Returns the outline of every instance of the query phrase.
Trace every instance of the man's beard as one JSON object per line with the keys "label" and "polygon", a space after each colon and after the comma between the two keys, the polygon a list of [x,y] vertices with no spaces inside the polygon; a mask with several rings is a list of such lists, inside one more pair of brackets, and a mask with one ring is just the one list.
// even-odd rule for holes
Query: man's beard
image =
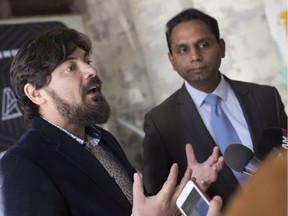
{"label": "man's beard", "polygon": [[49,89],[48,93],[52,98],[56,107],[56,108],[65,121],[69,122],[68,123],[81,125],[85,127],[88,126],[93,126],[106,123],[110,116],[110,106],[102,95],[101,93],[98,97],[91,98],[94,100],[94,104],[89,103],[85,98],[85,92],[83,89],[82,99],[83,103],[80,105],[71,104],[66,101],[58,96],[55,91]]}

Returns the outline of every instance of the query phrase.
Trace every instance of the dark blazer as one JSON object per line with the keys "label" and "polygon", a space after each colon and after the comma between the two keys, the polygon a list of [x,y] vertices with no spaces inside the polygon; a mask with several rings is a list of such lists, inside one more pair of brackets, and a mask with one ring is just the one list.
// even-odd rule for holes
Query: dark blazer
{"label": "dark blazer", "polygon": [[[1,210],[4,216],[52,216],[79,215],[83,216],[110,215],[131,215],[132,211],[132,206],[119,187],[96,158],[75,140],[62,131],[41,118],[38,118],[33,121],[33,126],[4,156],[1,160],[0,168],[1,168]],[[98,127],[102,134],[101,144],[108,146],[127,170],[132,179],[135,171],[128,161],[122,149],[114,137],[108,132]]]}
{"label": "dark blazer", "polygon": [[[213,139],[202,120],[196,108],[194,103],[184,85],[161,104],[150,111],[145,116],[144,128],[145,134],[144,142],[143,175],[144,184],[146,192],[150,195],[154,194],[160,190],[168,175],[171,165],[176,162],[179,166],[179,174],[178,181],[182,178],[187,166],[185,147],[186,143],[191,143],[193,147],[198,162],[204,162],[212,153],[212,149],[216,144]],[[243,82],[229,80],[226,76],[225,78],[231,85],[241,106],[251,134],[255,156],[261,159],[263,157],[258,150],[259,141],[264,129],[271,127],[276,127],[287,128],[287,116],[284,109],[284,106],[276,89],[272,87]],[[238,184],[230,169],[225,164],[223,170],[219,173],[217,181],[211,185],[207,192],[209,196],[219,195],[223,198],[225,203]]]}

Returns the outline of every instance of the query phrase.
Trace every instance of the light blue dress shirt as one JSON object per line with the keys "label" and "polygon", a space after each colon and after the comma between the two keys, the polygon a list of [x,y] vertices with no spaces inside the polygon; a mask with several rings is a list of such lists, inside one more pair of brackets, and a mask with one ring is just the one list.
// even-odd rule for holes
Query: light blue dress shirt
{"label": "light blue dress shirt", "polygon": [[[247,147],[253,151],[253,146],[251,137],[246,120],[245,120],[243,112],[237,99],[234,92],[228,82],[224,78],[221,74],[221,81],[217,87],[212,93],[217,95],[222,98],[220,105],[222,110],[223,110],[231,122],[237,133],[243,145]],[[206,127],[215,141],[215,136],[212,128],[210,124],[210,117],[211,109],[210,105],[204,102],[204,100],[208,94],[208,93],[198,90],[193,87],[186,81],[184,81],[186,89],[194,102],[199,113]]]}

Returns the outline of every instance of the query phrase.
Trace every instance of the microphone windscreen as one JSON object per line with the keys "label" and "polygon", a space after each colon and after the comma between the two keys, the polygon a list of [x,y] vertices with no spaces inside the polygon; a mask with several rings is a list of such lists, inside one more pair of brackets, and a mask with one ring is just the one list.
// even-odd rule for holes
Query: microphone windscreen
{"label": "microphone windscreen", "polygon": [[259,144],[257,149],[259,152],[259,153],[263,155],[263,157],[267,156],[271,151],[274,147],[280,147],[282,144],[282,133],[283,133],[281,128],[268,128],[264,130],[260,139]]}
{"label": "microphone windscreen", "polygon": [[225,149],[224,156],[224,160],[227,165],[234,170],[239,172],[243,172],[246,166],[252,158],[253,158],[254,154],[249,148],[241,144],[231,144]]}

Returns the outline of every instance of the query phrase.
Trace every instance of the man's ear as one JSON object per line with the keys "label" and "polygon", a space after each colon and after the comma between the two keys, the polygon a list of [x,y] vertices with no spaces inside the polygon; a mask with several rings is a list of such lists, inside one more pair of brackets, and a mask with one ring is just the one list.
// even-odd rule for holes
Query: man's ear
{"label": "man's ear", "polygon": [[38,105],[39,105],[45,102],[45,98],[43,97],[42,96],[39,89],[35,89],[37,88],[30,83],[27,83],[24,87],[24,91],[26,96],[34,103]]}
{"label": "man's ear", "polygon": [[224,39],[220,39],[219,43],[221,51],[221,57],[224,58],[225,56],[226,45]]}
{"label": "man's ear", "polygon": [[169,60],[174,70],[176,71],[174,66],[174,62],[172,54],[169,52],[168,55]]}

